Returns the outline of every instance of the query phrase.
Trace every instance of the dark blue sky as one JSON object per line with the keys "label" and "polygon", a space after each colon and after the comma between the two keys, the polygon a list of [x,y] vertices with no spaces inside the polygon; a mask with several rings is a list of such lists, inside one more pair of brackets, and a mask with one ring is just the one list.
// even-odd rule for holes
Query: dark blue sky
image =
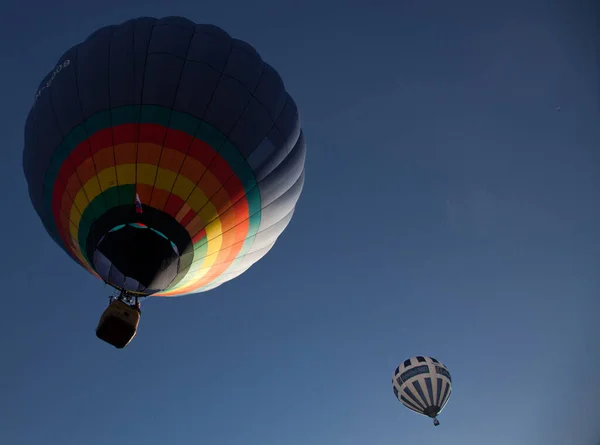
{"label": "dark blue sky", "polygon": [[[600,437],[599,328],[600,126],[597,44],[592,1],[406,1],[202,2],[164,1],[42,2],[38,0],[2,4],[0,33],[3,149],[0,153],[0,188],[3,194],[3,321],[0,328],[0,443],[4,445],[183,445],[201,443],[216,445],[380,445],[444,443],[450,445],[535,445],[594,444]],[[305,188],[292,223],[269,254],[243,276],[208,293],[174,299],[152,299],[145,304],[139,335],[127,349],[119,351],[96,339],[94,330],[110,291],[76,265],[49,239],[29,202],[21,167],[24,122],[39,82],[67,48],[87,37],[95,28],[140,16],[183,15],[197,22],[219,24],[235,37],[249,41],[281,74],[300,111],[308,147]],[[405,357],[430,354],[446,363],[453,375],[454,392],[435,430],[430,421],[407,410],[393,397],[391,372]]]}

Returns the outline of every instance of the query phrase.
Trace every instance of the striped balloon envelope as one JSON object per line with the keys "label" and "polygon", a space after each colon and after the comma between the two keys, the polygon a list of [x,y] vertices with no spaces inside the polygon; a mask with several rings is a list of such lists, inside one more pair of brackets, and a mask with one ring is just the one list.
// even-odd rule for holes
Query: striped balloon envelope
{"label": "striped balloon envelope", "polygon": [[441,412],[448,401],[452,390],[452,380],[449,372],[445,365],[432,357],[416,356],[406,360],[395,369],[392,381],[393,390],[395,395],[402,404],[411,410],[434,419],[434,425],[438,425],[437,415]]}
{"label": "striped balloon envelope", "polygon": [[139,18],[97,30],[89,38],[66,51],[41,83],[26,121],[23,165],[32,204],[49,234],[62,249],[87,270],[115,288],[137,295],[175,296],[209,290],[241,274],[265,255],[291,220],[304,183],[305,143],[295,102],[287,92],[278,73],[249,44],[233,38],[217,26],[194,23],[182,17]]}

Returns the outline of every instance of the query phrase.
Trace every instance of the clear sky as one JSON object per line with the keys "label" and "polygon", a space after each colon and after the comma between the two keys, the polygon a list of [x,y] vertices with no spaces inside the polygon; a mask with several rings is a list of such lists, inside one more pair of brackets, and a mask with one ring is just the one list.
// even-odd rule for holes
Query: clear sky
{"label": "clear sky", "polygon": [[[0,328],[0,444],[5,445],[383,445],[443,443],[449,445],[597,445],[599,440],[600,298],[600,153],[598,44],[592,0],[520,1],[443,0],[219,1],[22,1],[2,2],[0,35],[3,149],[0,154],[3,307]],[[110,291],[69,259],[50,239],[30,204],[21,167],[24,122],[39,82],[65,50],[100,27],[141,16],[183,15],[197,22],[214,23],[250,43],[279,71],[299,107],[307,141],[306,183],[294,219],[273,250],[247,273],[209,293],[146,302],[138,336],[125,350],[117,350],[95,338],[94,330]],[[453,375],[454,391],[437,428],[399,404],[391,389],[393,369],[407,357],[424,354],[445,362]]]}

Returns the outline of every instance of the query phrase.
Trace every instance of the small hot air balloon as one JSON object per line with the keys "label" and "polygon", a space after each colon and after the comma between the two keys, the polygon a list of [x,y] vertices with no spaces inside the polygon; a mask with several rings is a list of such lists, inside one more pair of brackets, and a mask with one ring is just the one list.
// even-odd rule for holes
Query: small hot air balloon
{"label": "small hot air balloon", "polygon": [[441,362],[431,357],[417,356],[408,359],[395,369],[392,382],[394,393],[400,402],[408,408],[418,413],[432,418],[435,426],[440,425],[437,416],[447,403],[451,393],[452,380],[448,370]]}
{"label": "small hot air balloon", "polygon": [[217,26],[196,23],[181,17],[152,18],[142,17],[97,30],[90,37],[66,51],[40,85],[26,123],[23,166],[32,203],[49,235],[74,261],[118,291],[120,296],[109,305],[96,330],[98,337],[121,349],[134,337],[140,315],[138,298],[149,296],[169,297],[208,291],[244,273],[272,248],[291,220],[304,183],[305,144],[297,108],[276,70],[264,61],[251,45],[234,38]]}

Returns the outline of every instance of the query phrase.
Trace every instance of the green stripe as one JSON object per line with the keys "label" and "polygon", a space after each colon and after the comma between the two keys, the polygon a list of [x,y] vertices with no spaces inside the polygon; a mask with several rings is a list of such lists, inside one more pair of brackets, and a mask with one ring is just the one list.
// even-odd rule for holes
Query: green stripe
{"label": "green stripe", "polygon": [[167,292],[174,289],[179,286],[181,282],[189,273],[191,268],[194,263],[194,258],[199,258],[203,259],[206,255],[208,247],[207,239],[205,235],[198,243],[194,244],[193,249],[193,254],[192,261],[189,266],[187,270],[183,275],[181,271],[180,272],[174,281],[176,284],[170,286],[162,292]]}
{"label": "green stripe", "polygon": [[78,242],[81,250],[89,265],[93,264],[87,254],[87,239],[92,226],[96,219],[95,216],[100,208],[105,209],[104,203],[113,203],[105,211],[110,209],[119,205],[118,199],[113,198],[116,196],[127,196],[131,197],[130,203],[134,201],[135,195],[135,185],[131,184],[124,185],[112,187],[97,196],[85,210],[79,225],[78,236]]}

